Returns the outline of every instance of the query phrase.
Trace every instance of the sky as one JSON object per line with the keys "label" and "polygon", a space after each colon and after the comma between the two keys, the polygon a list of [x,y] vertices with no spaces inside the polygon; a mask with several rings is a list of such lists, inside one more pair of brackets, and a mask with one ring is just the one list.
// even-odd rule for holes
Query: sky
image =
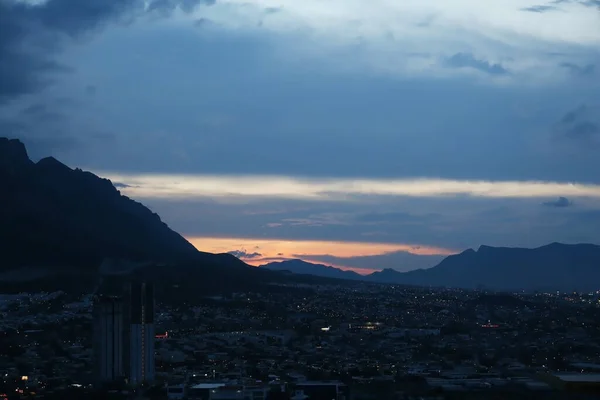
{"label": "sky", "polygon": [[402,271],[433,266],[446,256],[479,245],[533,247],[557,241],[597,243],[600,236],[600,0],[527,1],[431,0],[86,0],[0,0],[0,136],[22,139],[34,159],[52,155],[71,166],[86,169],[112,180],[122,193],[144,203],[201,250],[231,253],[254,265],[293,257],[364,272],[392,268]]}

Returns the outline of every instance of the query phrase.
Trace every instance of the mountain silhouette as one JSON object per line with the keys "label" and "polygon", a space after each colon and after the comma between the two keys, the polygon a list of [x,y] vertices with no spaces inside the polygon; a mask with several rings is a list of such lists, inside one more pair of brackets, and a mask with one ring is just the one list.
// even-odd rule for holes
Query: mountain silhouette
{"label": "mountain silhouette", "polygon": [[600,246],[589,244],[567,244],[554,243],[533,249],[480,246],[477,251],[470,249],[456,255],[448,256],[436,266],[429,269],[412,271],[398,275],[395,283],[470,288],[482,287],[506,290],[576,290],[580,291],[597,290],[600,284]]}
{"label": "mountain silhouette", "polygon": [[345,271],[334,267],[321,264],[316,264],[297,259],[292,260],[288,260],[280,262],[273,262],[266,264],[260,266],[263,268],[275,271],[288,271],[297,274],[311,275],[329,278],[353,280],[363,280],[364,277],[357,273],[352,271]]}
{"label": "mountain silhouette", "polygon": [[[501,290],[562,290],[593,291],[600,287],[600,246],[589,244],[571,245],[556,243],[534,249],[481,246],[477,251],[472,249],[447,257],[433,268],[402,272],[388,269],[365,276],[324,265],[295,260],[268,264],[256,270],[231,255],[200,252],[180,235],[169,228],[157,215],[141,204],[121,194],[111,181],[78,169],[72,169],[50,156],[35,163],[29,159],[25,146],[19,140],[0,139],[0,274],[27,270],[29,274],[37,273],[34,268],[47,268],[70,277],[73,272],[98,272],[106,260],[125,260],[132,265],[152,265],[144,270],[160,282],[176,278],[178,287],[189,283],[191,293],[201,284],[211,289],[217,281],[238,287],[259,282],[288,281],[287,277],[272,271],[290,271],[305,277],[291,278],[298,282],[314,282],[307,275],[330,278],[410,285],[473,288],[483,287]],[[190,267],[178,275],[164,265],[178,265]],[[117,261],[118,270],[127,269]]]}
{"label": "mountain silhouette", "polygon": [[[401,272],[391,269],[385,269],[365,276],[348,274],[340,269],[338,273],[332,271],[333,267],[308,263],[283,264],[274,268],[287,269],[293,272],[334,277],[349,279],[357,279],[372,282],[420,286],[451,287],[473,289],[482,287],[495,290],[535,290],[592,291],[600,289],[600,246],[591,244],[569,244],[553,243],[548,245],[532,249],[480,246],[478,250],[469,249],[459,254],[448,256],[433,268]],[[273,268],[269,263],[265,268]]]}
{"label": "mountain silhouette", "polygon": [[18,140],[0,139],[0,272],[22,267],[41,267],[65,270],[73,269],[91,271],[97,270],[105,259],[126,260],[139,263],[186,263],[222,265],[250,268],[241,261],[232,256],[224,254],[218,255],[200,252],[180,235],[169,228],[157,215],[141,204],[121,194],[110,181],[79,169],[71,169],[51,156],[35,163],[29,159],[24,144]]}

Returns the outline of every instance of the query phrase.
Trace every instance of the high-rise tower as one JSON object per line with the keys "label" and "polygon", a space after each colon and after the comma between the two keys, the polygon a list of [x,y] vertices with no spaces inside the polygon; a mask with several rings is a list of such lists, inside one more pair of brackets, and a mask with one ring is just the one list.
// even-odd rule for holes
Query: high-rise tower
{"label": "high-rise tower", "polygon": [[129,316],[129,366],[129,380],[131,384],[136,385],[154,381],[154,342],[155,338],[154,315],[154,285],[147,283],[132,283],[130,287],[129,296],[129,308],[128,312]]}
{"label": "high-rise tower", "polygon": [[154,286],[148,283],[133,282],[135,283],[114,285],[111,295],[100,294],[95,298],[93,313],[95,378],[99,384],[125,379],[133,386],[154,381],[154,342],[155,338],[154,317]]}
{"label": "high-rise tower", "polygon": [[125,330],[124,317],[124,305],[123,298],[119,296],[98,296],[94,303],[93,316],[95,371],[94,370],[97,383],[113,382],[126,376],[126,372],[124,366],[124,334]]}

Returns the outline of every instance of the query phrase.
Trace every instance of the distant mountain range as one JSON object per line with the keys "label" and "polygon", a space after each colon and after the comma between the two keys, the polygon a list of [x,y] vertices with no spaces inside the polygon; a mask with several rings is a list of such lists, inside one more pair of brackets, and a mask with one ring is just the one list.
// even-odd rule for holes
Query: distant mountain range
{"label": "distant mountain range", "polygon": [[591,291],[600,289],[600,246],[589,244],[577,244],[573,245],[554,243],[534,249],[481,246],[477,251],[470,249],[458,254],[449,256],[433,268],[402,272],[391,269],[387,269],[364,276],[353,272],[342,271],[333,267],[296,260],[265,264],[263,268],[289,271],[295,273],[383,283],[424,286],[469,288],[473,289],[481,287],[500,290],[564,290]]}
{"label": "distant mountain range", "polygon": [[180,305],[211,294],[237,291],[258,290],[263,292],[283,290],[281,284],[340,283],[323,277],[280,273],[252,267],[230,254],[212,254],[199,251],[180,235],[169,228],[158,216],[143,205],[121,194],[111,181],[78,169],[72,169],[51,157],[34,162],[29,159],[25,146],[19,140],[0,138],[0,293],[28,291],[47,291],[62,290],[81,293],[90,293],[98,289],[109,275],[118,280],[139,279],[156,283],[157,296],[163,301],[173,301]]}
{"label": "distant mountain range", "polygon": [[[128,266],[137,265],[143,278],[162,283],[164,288],[171,288],[175,294],[184,296],[223,289],[255,289],[270,282],[293,282],[300,283],[335,282],[327,278],[412,285],[475,288],[482,286],[492,289],[526,289],[595,290],[600,288],[600,246],[588,244],[570,245],[555,243],[535,249],[480,247],[477,251],[469,250],[446,258],[435,267],[402,273],[389,269],[365,276],[328,266],[296,260],[269,264],[258,269],[251,267],[229,254],[214,254],[201,252],[162,222],[157,215],[141,204],[122,195],[109,180],[100,178],[89,172],[70,168],[50,156],[35,163],[30,160],[24,145],[19,140],[0,139],[0,283],[11,290],[27,290],[26,279],[43,280],[45,290],[66,284],[80,286],[93,283],[107,259],[116,260],[113,266],[122,273]],[[45,278],[44,271],[51,271],[53,276],[51,280]],[[293,274],[276,273],[272,271],[290,270]]]}
{"label": "distant mountain range", "polygon": [[296,260],[291,260],[279,262],[273,262],[260,266],[263,268],[276,271],[288,271],[297,274],[301,274],[318,276],[337,279],[358,280],[366,280],[365,276],[359,274],[355,272],[342,270],[334,267],[321,264],[316,264],[303,261],[304,260],[294,259]]}

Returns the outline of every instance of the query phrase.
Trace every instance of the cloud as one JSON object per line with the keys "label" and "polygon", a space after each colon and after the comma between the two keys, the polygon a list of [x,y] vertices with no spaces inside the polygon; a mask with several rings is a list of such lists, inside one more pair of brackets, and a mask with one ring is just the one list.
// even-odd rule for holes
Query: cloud
{"label": "cloud", "polygon": [[[547,56],[548,49],[560,47],[566,52],[571,45],[589,47],[590,52],[579,53],[576,62],[585,61],[599,43],[600,31],[595,16],[583,7],[586,3],[562,3],[560,13],[551,13],[555,5],[534,5],[523,8],[522,0],[512,0],[485,4],[472,0],[461,1],[453,0],[443,2],[429,0],[394,3],[382,0],[360,1],[333,0],[326,2],[315,0],[288,3],[268,19],[263,18],[268,11],[279,4],[270,0],[230,0],[210,11],[208,16],[222,26],[251,31],[258,29],[289,38],[304,38],[294,46],[281,49],[287,59],[307,56],[313,59],[335,54],[339,62],[331,64],[337,68],[349,69],[348,61],[362,69],[369,68],[381,73],[403,76],[448,76],[448,66],[456,71],[468,68],[482,72],[491,77],[505,76],[517,82],[529,84],[558,77],[548,71],[557,69],[556,64],[551,65]],[[244,12],[231,12],[242,5]]]}
{"label": "cloud", "polygon": [[595,7],[600,8],[600,0],[580,0],[580,4],[584,5],[588,7]]}
{"label": "cloud", "polygon": [[600,133],[600,125],[594,122],[587,121],[583,121],[573,126],[569,129],[567,133],[568,135],[576,138],[581,137],[589,137]]}
{"label": "cloud", "polygon": [[[381,0],[372,3],[335,0],[325,3],[314,0],[294,2],[283,7],[271,0],[229,0],[217,3],[213,0],[115,0],[84,2],[73,0],[49,0],[41,2],[2,0],[0,4],[0,59],[4,60],[0,73],[0,103],[23,94],[36,92],[53,81],[59,72],[73,72],[56,56],[75,39],[87,38],[111,23],[128,23],[146,15],[170,15],[178,10],[189,15],[190,20],[212,21],[224,31],[265,31],[273,37],[286,38],[280,44],[291,53],[283,57],[289,60],[295,54],[331,56],[333,50],[343,48],[344,57],[332,57],[346,62],[348,56],[361,69],[365,63],[385,74],[392,72],[402,75],[443,74],[443,67],[449,65],[456,69],[470,68],[494,76],[530,71],[526,75],[530,80],[540,68],[551,68],[542,53],[551,44],[560,45],[562,51],[569,44],[593,48],[599,44],[600,28],[591,13],[582,11],[581,5],[596,6],[596,1],[563,2],[564,14],[528,17],[510,14],[520,2],[513,0],[496,4],[490,9],[474,1],[450,1],[441,3],[432,0],[394,4]],[[581,56],[564,62],[575,66],[582,65],[580,73],[589,74],[588,52],[582,51]],[[427,30],[413,22],[433,19]],[[210,6],[209,11],[196,9],[199,4]],[[363,52],[374,57],[355,57]],[[503,64],[490,62],[485,60],[503,60]],[[291,47],[289,40],[294,40],[297,45]],[[548,6],[532,6],[539,10]]]}
{"label": "cloud", "polygon": [[193,22],[194,27],[201,28],[209,26],[214,23],[212,21],[206,18],[198,18]]}
{"label": "cloud", "polygon": [[562,208],[572,206],[573,203],[567,198],[565,197],[560,197],[556,200],[542,203],[543,205],[551,207]]}
{"label": "cloud", "polygon": [[453,250],[426,246],[396,243],[389,243],[338,241],[292,240],[253,238],[230,238],[188,237],[191,243],[201,250],[219,253],[225,248],[233,246],[240,246],[244,248],[255,247],[260,247],[260,253],[243,250],[226,251],[252,265],[258,266],[269,262],[296,259],[302,259],[306,261],[321,262],[338,267],[366,270],[377,270],[383,268],[411,269],[432,266],[448,255],[457,253]]}
{"label": "cloud", "polygon": [[[289,17],[287,7],[276,13],[263,31],[235,29],[235,17],[252,14],[253,6],[216,4],[197,14],[220,21],[213,27],[198,30],[179,12],[170,20],[149,21],[142,19],[125,29],[107,29],[81,46],[70,46],[57,61],[73,66],[77,73],[44,91],[50,105],[53,97],[69,97],[78,104],[57,110],[69,117],[64,126],[54,129],[76,138],[80,148],[67,154],[52,154],[72,165],[99,171],[109,168],[126,173],[148,173],[230,175],[244,174],[335,177],[398,178],[423,177],[493,181],[530,180],[573,182],[599,182],[594,170],[600,167],[600,159],[570,156],[560,149],[546,151],[554,137],[548,133],[558,114],[584,101],[592,106],[599,92],[593,80],[575,80],[557,65],[564,59],[582,66],[593,62],[579,58],[587,53],[584,47],[556,47],[566,56],[547,56],[547,64],[536,71],[537,76],[557,73],[550,86],[503,85],[519,73],[512,64],[527,60],[528,52],[499,54],[494,49],[460,48],[437,49],[423,37],[423,61],[437,69],[414,77],[401,71],[383,72],[362,66],[362,48],[379,39],[369,29],[362,44],[353,57],[349,47],[306,59],[294,50],[314,44],[317,50],[327,39],[304,31],[279,35],[270,24]],[[461,51],[511,70],[511,77],[445,67],[442,61]],[[111,143],[102,144],[90,138],[95,130],[115,136]],[[399,38],[387,64],[393,68],[404,49]],[[330,70],[328,63],[338,57],[353,69]],[[84,88],[92,82],[100,89],[93,98],[84,94]],[[436,23],[449,23],[442,14],[431,29],[441,29]],[[39,136],[51,134],[39,123]],[[499,81],[496,86],[481,84],[487,80]],[[439,80],[435,74],[441,70],[448,75]],[[118,62],[106,63],[108,53]],[[233,66],[246,65],[242,74]],[[504,155],[511,154],[511,163]]]}
{"label": "cloud", "polygon": [[98,89],[97,86],[93,85],[86,85],[85,90],[86,95],[92,97],[96,95]]}
{"label": "cloud", "polygon": [[124,183],[118,182],[113,182],[113,186],[118,189],[123,189],[130,188],[131,186]]}
{"label": "cloud", "polygon": [[548,12],[549,11],[553,11],[557,9],[555,6],[547,5],[536,5],[534,6],[527,7],[519,9],[522,11],[540,13]]}
{"label": "cloud", "polygon": [[475,58],[472,54],[466,53],[458,53],[450,57],[447,61],[448,65],[453,68],[470,68],[492,75],[504,75],[510,72],[502,66],[502,65],[498,63],[492,64],[488,61],[482,60]]}
{"label": "cloud", "polygon": [[[369,202],[325,201],[307,201],[288,199],[262,199],[250,202],[216,202],[211,199],[183,199],[179,200],[139,199],[160,215],[165,222],[206,251],[226,252],[235,249],[252,249],[259,244],[262,255],[281,258],[280,252],[289,257],[300,254],[326,254],[342,257],[374,255],[397,251],[417,252],[419,246],[425,255],[433,247],[458,251],[468,248],[476,248],[480,245],[535,247],[556,241],[567,242],[596,242],[600,236],[600,220],[583,214],[600,210],[600,198],[568,198],[578,207],[568,207],[559,212],[554,208],[540,205],[560,195],[539,198],[485,198],[479,197],[393,198],[378,197]],[[343,224],[299,225],[282,224],[272,228],[266,225],[285,219],[315,218],[319,214],[325,214],[336,213]],[[383,214],[396,212],[400,210],[412,216],[409,222],[400,218],[366,223],[360,217],[375,212]],[[265,214],[260,211],[281,208],[281,213],[277,215]],[[388,243],[383,247],[372,243]],[[428,254],[446,254],[443,252],[431,252]]]}
{"label": "cloud", "polygon": [[[99,2],[100,15],[94,14],[94,1],[50,0],[13,15],[0,10],[0,30],[13,25],[24,32],[7,42],[6,30],[0,33],[0,48],[25,57],[46,68],[40,72],[0,56],[0,69],[19,75],[0,79],[12,86],[23,78],[36,84],[11,92],[0,110],[2,134],[23,137],[34,157],[53,155],[72,166],[101,172],[123,185],[122,192],[146,203],[170,225],[190,237],[217,236],[292,241],[284,253],[356,257],[331,251],[340,242],[379,241],[457,249],[485,244],[506,245],[539,245],[549,241],[598,238],[598,228],[575,214],[598,206],[600,156],[582,150],[583,138],[597,139],[594,105],[600,101],[597,80],[579,78],[599,62],[600,29],[596,9],[574,1],[561,3],[559,12],[519,12],[519,8],[537,3],[518,0],[487,2],[468,0],[390,2],[386,0],[313,0],[282,2],[271,0],[223,0],[191,12],[183,2],[156,2],[151,12],[134,1]],[[559,211],[539,204],[563,195],[578,205]],[[313,238],[330,246],[294,251],[299,241]],[[231,243],[219,252],[252,247]],[[556,120],[568,110],[577,111],[563,123]],[[199,29],[194,28],[194,20],[211,21]],[[277,257],[281,250],[265,251],[257,251]],[[74,7],[73,12],[62,12],[60,5]],[[62,77],[60,84],[39,88]],[[573,106],[586,103],[583,112]],[[53,113],[66,118],[50,120]]]}
{"label": "cloud", "polygon": [[357,202],[368,202],[376,196],[391,197],[446,197],[465,196],[499,198],[531,198],[565,194],[575,197],[589,197],[600,198],[600,185],[533,181],[481,181],[438,179],[352,179],[346,178],[312,179],[277,176],[216,176],[194,175],[128,175],[113,173],[98,173],[102,176],[114,181],[122,182],[132,186],[126,190],[126,194],[139,198],[185,199],[198,198],[212,198],[228,201],[273,198],[313,201],[341,200]]}
{"label": "cloud", "polygon": [[562,66],[561,67],[566,69],[573,75],[579,77],[590,77],[595,75],[596,70],[596,66],[593,64],[589,64],[582,66],[572,63],[568,62],[564,62],[558,65]]}
{"label": "cloud", "polygon": [[228,254],[234,255],[234,256],[243,260],[249,260],[258,258],[262,257],[262,254],[257,252],[251,252],[251,253],[244,250],[232,250],[234,251],[229,251]]}
{"label": "cloud", "polygon": [[593,109],[584,104],[566,113],[561,120],[558,126],[559,133],[564,137],[582,141],[588,144],[600,134],[600,125]]}
{"label": "cloud", "polygon": [[21,114],[24,119],[29,121],[34,120],[38,123],[43,124],[53,123],[62,121],[66,119],[66,115],[61,112],[55,107],[51,105],[42,103],[35,103],[21,110]]}
{"label": "cloud", "polygon": [[564,124],[571,124],[575,122],[585,114],[588,109],[586,105],[584,104],[566,113],[560,121]]}
{"label": "cloud", "polygon": [[437,214],[417,215],[405,212],[372,212],[356,216],[355,221],[370,224],[387,224],[392,223],[399,224],[397,223],[410,224],[416,222],[434,221],[441,215]]}
{"label": "cloud", "polygon": [[187,236],[197,248],[208,249],[212,252],[219,253],[232,251],[225,249],[234,247],[243,248],[237,254],[249,254],[243,249],[258,246],[261,250],[261,255],[252,258],[283,256],[287,258],[301,257],[312,254],[323,254],[328,251],[331,255],[341,257],[350,257],[380,255],[395,252],[403,252],[415,255],[445,255],[456,254],[455,250],[433,246],[402,243],[370,242],[345,240],[343,241],[329,240],[287,239],[251,237],[244,238],[240,237]]}
{"label": "cloud", "polygon": [[90,33],[108,23],[119,21],[123,22],[148,13],[158,13],[165,15],[178,8],[188,12],[192,12],[197,4],[215,4],[212,0],[152,0],[148,1],[138,0],[92,0],[88,1],[70,0],[48,0],[41,2],[30,2],[14,0],[0,0],[0,58],[2,62],[0,69],[0,104],[21,95],[36,92],[51,82],[50,76],[58,72],[70,72],[70,69],[55,61],[54,56],[58,54],[68,38],[77,38]]}

